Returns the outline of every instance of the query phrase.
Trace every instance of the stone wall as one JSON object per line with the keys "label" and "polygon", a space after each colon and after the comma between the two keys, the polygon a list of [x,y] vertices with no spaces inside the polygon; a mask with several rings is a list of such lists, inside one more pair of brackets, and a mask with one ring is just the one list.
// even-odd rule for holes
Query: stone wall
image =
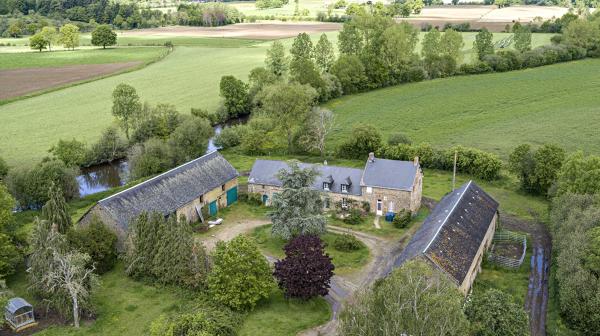
{"label": "stone wall", "polygon": [[492,220],[487,232],[474,258],[471,266],[467,275],[463,281],[463,283],[459,286],[459,290],[466,296],[469,292],[474,281],[477,275],[481,270],[481,264],[485,253],[492,243],[493,238],[496,228],[497,224],[498,214],[496,213]]}
{"label": "stone wall", "polygon": [[200,197],[200,196],[189,203],[183,206],[176,211],[178,218],[182,215],[186,217],[188,221],[195,222],[199,220],[199,217],[196,210],[196,207],[200,208],[204,206],[208,206],[208,204],[216,200],[218,209],[223,208],[227,206],[227,200],[226,195],[227,191],[234,187],[238,186],[238,182],[237,178],[235,178],[225,183],[224,188],[220,186],[206,193]]}

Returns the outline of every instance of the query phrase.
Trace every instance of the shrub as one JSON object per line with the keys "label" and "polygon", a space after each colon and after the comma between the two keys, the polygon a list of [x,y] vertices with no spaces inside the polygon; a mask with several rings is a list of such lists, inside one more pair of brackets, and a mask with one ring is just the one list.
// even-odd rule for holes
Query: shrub
{"label": "shrub", "polygon": [[244,125],[233,125],[235,126],[226,127],[222,129],[220,133],[216,135],[214,143],[218,148],[225,149],[235,147],[241,144],[244,136],[248,132],[248,127]]}
{"label": "shrub", "polygon": [[367,81],[365,70],[365,67],[359,57],[355,55],[350,55],[342,54],[336,61],[331,68],[330,72],[338,78],[341,84],[344,94],[351,94],[363,90]]}
{"label": "shrub", "polygon": [[393,222],[394,227],[401,229],[408,227],[411,221],[412,216],[410,211],[405,209],[403,209],[397,213],[394,217]]}
{"label": "shrub", "polygon": [[68,201],[79,196],[79,186],[76,179],[79,169],[67,167],[62,161],[56,160],[50,160],[39,163],[32,168],[21,170],[11,170],[7,177],[7,185],[11,193],[19,203],[21,207],[37,209],[48,201],[49,189],[53,183],[62,190],[64,199]]}
{"label": "shrub", "polygon": [[244,310],[253,309],[257,302],[269,296],[273,283],[270,266],[254,242],[243,235],[239,235],[230,241],[217,243],[213,258],[213,268],[208,277],[208,285],[210,293],[217,302],[236,310]]}
{"label": "shrub", "polygon": [[150,336],[176,336],[180,335],[217,336],[233,336],[237,335],[237,331],[242,322],[242,317],[238,314],[224,307],[217,307],[206,305],[191,313],[177,314],[169,318],[163,315],[153,322],[150,327]]}
{"label": "shrub", "polygon": [[6,175],[7,175],[9,170],[9,166],[8,165],[4,159],[0,157],[0,180],[4,179]]}
{"label": "shrub", "polygon": [[274,267],[275,269],[273,274],[278,281],[279,287],[283,289],[286,297],[293,297],[307,300],[313,297],[327,295],[330,284],[330,280],[333,275],[334,266],[331,257],[324,252],[324,244],[318,236],[314,235],[300,235],[288,242],[284,248],[286,257],[282,260],[276,261]]}
{"label": "shrub", "polygon": [[349,211],[349,212],[348,216],[343,219],[344,223],[355,225],[361,224],[363,220],[362,215],[360,210],[354,208]]}
{"label": "shrub", "polygon": [[365,158],[370,152],[374,152],[382,146],[382,137],[378,130],[374,126],[365,124],[358,124],[354,126],[350,137],[338,147],[338,155],[345,158],[358,159]]}
{"label": "shrub", "polygon": [[511,295],[496,289],[488,289],[485,293],[474,293],[472,299],[466,306],[465,312],[472,325],[472,329],[475,331],[474,335],[488,336],[503,335],[529,335],[529,326],[527,312],[519,305],[514,303]]}
{"label": "shrub", "polygon": [[337,236],[334,241],[333,246],[336,250],[344,252],[355,251],[361,249],[365,245],[354,236],[350,234],[343,234]]}
{"label": "shrub", "polygon": [[84,165],[88,166],[91,165],[109,162],[126,157],[127,153],[127,143],[119,134],[116,128],[110,127],[104,131],[97,143],[93,144],[88,151]]}
{"label": "shrub", "polygon": [[70,141],[63,140],[61,139],[56,145],[52,147],[49,151],[54,157],[64,162],[68,166],[80,166],[85,162],[87,153],[86,147],[84,143],[74,139]]}
{"label": "shrub", "polygon": [[71,247],[79,252],[89,254],[95,266],[96,271],[99,275],[107,272],[113,268],[117,260],[117,252],[116,247],[117,241],[117,237],[115,233],[104,225],[98,217],[94,216],[91,221],[87,226],[72,229],[67,232],[67,239]]}
{"label": "shrub", "polygon": [[402,144],[406,144],[410,145],[412,142],[408,136],[403,133],[394,133],[389,136],[388,141],[388,145],[394,146],[395,145]]}
{"label": "shrub", "polygon": [[511,70],[507,61],[502,57],[496,54],[491,54],[489,55],[485,55],[482,60],[484,62],[488,64],[494,71],[499,72],[504,72],[510,70]]}
{"label": "shrub", "polygon": [[144,143],[135,146],[130,149],[128,156],[131,178],[136,179],[160,173],[169,169],[175,165],[172,153],[168,145],[163,141],[159,139],[150,139]]}
{"label": "shrub", "polygon": [[475,74],[488,73],[493,71],[493,70],[489,64],[485,62],[477,60],[478,61],[472,62],[474,63],[462,64],[459,68],[459,73],[464,74]]}
{"label": "shrub", "polygon": [[419,65],[412,65],[414,66],[410,66],[407,70],[402,73],[402,81],[405,82],[418,82],[423,81],[427,77],[427,73],[424,67]]}

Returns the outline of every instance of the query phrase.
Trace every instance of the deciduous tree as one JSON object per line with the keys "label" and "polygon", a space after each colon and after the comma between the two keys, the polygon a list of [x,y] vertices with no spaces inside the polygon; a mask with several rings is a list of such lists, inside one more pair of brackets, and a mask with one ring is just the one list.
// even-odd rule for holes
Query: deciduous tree
{"label": "deciduous tree", "polygon": [[523,26],[518,23],[516,23],[512,28],[514,35],[515,49],[522,53],[531,50],[531,29],[527,26]]}
{"label": "deciduous tree", "polygon": [[124,83],[117,85],[112,94],[113,100],[112,113],[119,121],[126,135],[127,139],[129,139],[129,132],[139,116],[142,107],[137,93],[134,87]]}
{"label": "deciduous tree", "polygon": [[483,60],[486,55],[494,54],[493,34],[486,29],[484,27],[476,36],[473,45],[479,60]]}
{"label": "deciduous tree", "polygon": [[331,132],[335,124],[335,116],[330,110],[319,107],[314,107],[310,116],[307,133],[303,139],[302,139],[306,146],[310,149],[318,150],[323,160],[325,156],[325,143],[328,136]]}
{"label": "deciduous tree", "polygon": [[323,206],[319,191],[312,189],[317,173],[313,168],[301,169],[298,164],[292,160],[289,164],[289,170],[282,170],[276,175],[282,184],[283,191],[273,196],[272,203],[272,211],[269,216],[273,223],[272,230],[272,234],[288,240],[298,235],[305,234],[312,234],[319,235],[325,232],[327,219],[322,214]]}
{"label": "deciduous tree", "polygon": [[265,61],[266,66],[272,73],[278,77],[282,76],[286,73],[288,69],[288,65],[289,61],[285,53],[285,49],[283,45],[280,41],[274,41],[271,47],[267,51],[267,55]]}
{"label": "deciduous tree", "polygon": [[47,27],[43,27],[39,34],[44,40],[46,45],[51,52],[52,49],[52,44],[56,42],[58,37],[58,35],[55,27],[51,26],[45,26]]}
{"label": "deciduous tree", "polygon": [[529,335],[529,325],[528,316],[522,307],[514,302],[511,295],[496,289],[490,289],[483,293],[476,293],[472,295],[471,300],[467,306],[466,313],[474,331],[474,335],[483,336],[508,336]]}
{"label": "deciduous tree", "polygon": [[59,37],[58,42],[63,44],[64,48],[75,50],[74,49],[79,46],[79,27],[72,24],[64,24],[60,29]]}
{"label": "deciduous tree", "polygon": [[32,35],[29,39],[29,45],[31,49],[38,50],[41,52],[42,50],[47,48],[47,42],[44,38],[44,36],[40,33],[39,33]]}
{"label": "deciduous tree", "polygon": [[328,72],[335,60],[334,48],[332,43],[328,40],[327,36],[324,32],[320,37],[317,43],[314,48],[314,55],[315,61],[318,67],[323,71]]}
{"label": "deciduous tree", "polygon": [[422,261],[413,260],[407,262],[372,287],[361,292],[345,307],[340,316],[339,333],[346,336],[373,335],[468,335],[468,322],[463,312],[463,298],[456,288],[455,284],[451,283],[446,276]]}
{"label": "deciduous tree", "polygon": [[291,61],[292,63],[301,59],[311,59],[313,52],[313,45],[309,35],[305,33],[300,33],[294,40],[290,52],[292,59]]}
{"label": "deciduous tree", "polygon": [[253,241],[241,234],[228,242],[218,242],[213,255],[213,267],[208,278],[208,288],[213,297],[217,302],[236,310],[244,310],[253,309],[257,302],[268,297],[274,284],[270,266]]}
{"label": "deciduous tree", "polygon": [[275,262],[275,267],[274,276],[278,280],[279,286],[284,292],[286,297],[300,298],[306,300],[318,296],[323,296],[327,295],[334,268],[331,257],[324,252],[324,244],[318,236],[314,235],[300,235],[289,241],[284,248],[286,256],[283,260],[279,260]]}
{"label": "deciduous tree", "polygon": [[249,85],[231,75],[221,77],[220,86],[220,94],[224,99],[224,104],[229,118],[235,118],[241,115],[249,114],[250,110]]}
{"label": "deciduous tree", "polygon": [[98,25],[92,32],[92,37],[91,41],[92,45],[97,46],[102,46],[105,50],[106,46],[111,46],[117,44],[117,34],[113,31],[109,25]]}

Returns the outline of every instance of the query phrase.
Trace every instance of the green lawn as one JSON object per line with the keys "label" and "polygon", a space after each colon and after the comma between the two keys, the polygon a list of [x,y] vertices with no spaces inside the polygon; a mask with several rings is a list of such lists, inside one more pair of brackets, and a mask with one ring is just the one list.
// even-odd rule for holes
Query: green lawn
{"label": "green lawn", "polygon": [[497,153],[506,159],[512,148],[522,143],[540,144],[545,143],[559,144],[569,150],[581,149],[596,154],[600,153],[600,144],[597,140],[600,123],[600,79],[597,75],[600,70],[600,59],[585,60],[511,72],[449,78],[387,88],[366,93],[343,97],[325,104],[336,113],[337,127],[329,142],[330,149],[349,136],[353,125],[360,122],[372,124],[386,136],[394,132],[404,132],[415,142],[428,142],[435,146],[467,145]]}
{"label": "green lawn", "polygon": [[478,274],[473,288],[474,292],[479,293],[491,288],[498,289],[503,291],[512,295],[515,302],[520,305],[524,305],[528,289],[530,268],[531,250],[531,246],[528,241],[527,252],[523,264],[517,269],[509,269],[490,263],[484,258],[482,265],[482,271]]}
{"label": "green lawn", "polygon": [[328,303],[321,297],[305,302],[292,299],[287,301],[280,290],[274,290],[268,301],[258,305],[255,310],[248,314],[238,334],[241,336],[253,336],[257,335],[268,336],[295,336],[298,332],[323,324],[329,320],[331,315],[331,310]]}
{"label": "green lawn", "polygon": [[69,65],[92,64],[98,64],[124,62],[140,61],[144,63],[148,63],[159,59],[167,53],[169,49],[162,47],[124,47],[122,48],[96,49],[86,49],[71,51],[36,52],[18,53],[0,53],[0,70],[36,67],[55,67]]}
{"label": "green lawn", "polygon": [[405,228],[401,229],[394,227],[393,223],[385,221],[382,216],[379,223],[381,228],[379,229],[374,226],[374,222],[375,216],[373,215],[366,216],[360,224],[348,224],[338,218],[330,217],[327,222],[332,225],[353,230],[375,235],[387,239],[397,239],[404,235],[414,224],[420,225],[425,220],[429,213],[428,209],[426,207],[422,207],[414,217],[409,225]]}
{"label": "green lawn", "polygon": [[[321,239],[325,242],[326,246],[325,250],[332,258],[336,274],[348,274],[358,270],[368,262],[369,258],[369,249],[365,246],[359,250],[348,252],[342,252],[337,250],[333,247],[333,243],[336,237],[341,235],[328,232],[322,235]],[[267,254],[279,258],[285,257],[283,250],[286,241],[280,238],[271,236],[271,224],[255,228],[251,235],[262,250]]]}

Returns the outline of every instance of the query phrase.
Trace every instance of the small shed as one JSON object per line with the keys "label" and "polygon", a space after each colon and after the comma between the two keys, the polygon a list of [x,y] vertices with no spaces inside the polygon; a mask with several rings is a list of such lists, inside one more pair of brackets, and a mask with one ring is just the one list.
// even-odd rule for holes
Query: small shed
{"label": "small shed", "polygon": [[5,308],[5,312],[4,313],[5,319],[11,328],[15,331],[19,331],[24,329],[30,327],[37,325],[34,315],[33,306],[26,301],[22,298],[11,298],[8,302]]}

